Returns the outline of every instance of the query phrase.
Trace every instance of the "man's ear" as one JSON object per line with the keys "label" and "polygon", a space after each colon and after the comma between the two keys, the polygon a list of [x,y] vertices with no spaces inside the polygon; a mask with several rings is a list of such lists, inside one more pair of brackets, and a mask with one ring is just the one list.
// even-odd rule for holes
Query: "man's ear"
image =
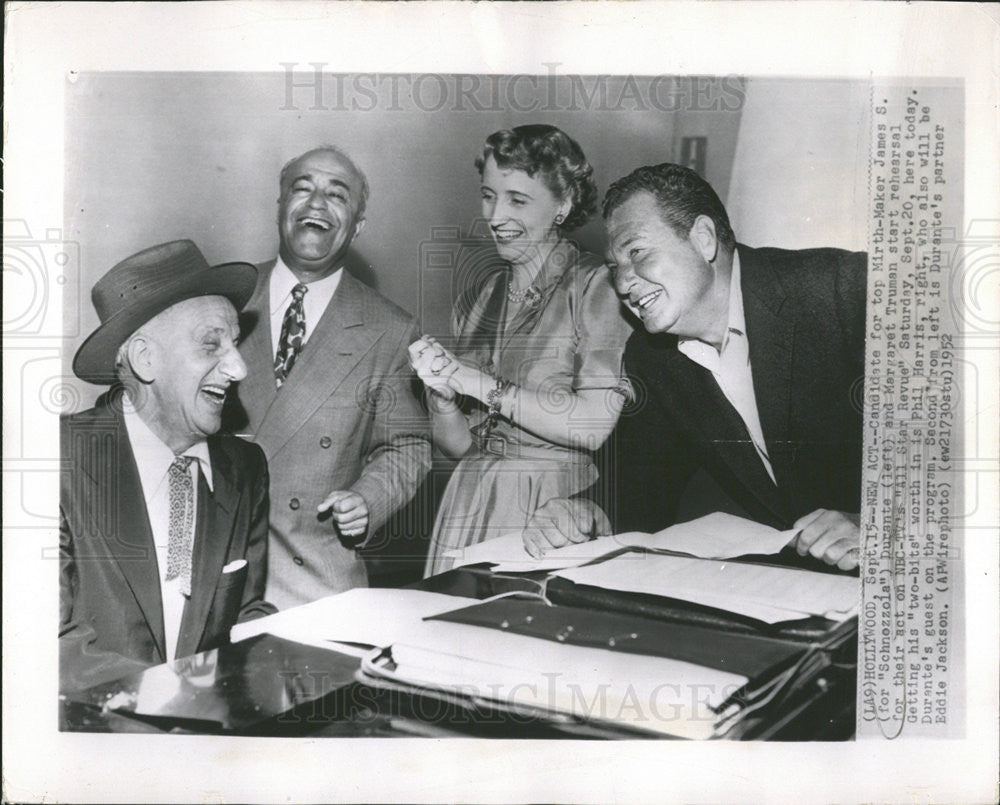
{"label": "man's ear", "polygon": [[360,234],[363,229],[366,222],[366,218],[362,217],[356,222],[354,232],[352,237],[352,241]]}
{"label": "man's ear", "polygon": [[155,346],[147,333],[139,332],[132,336],[127,346],[126,355],[133,375],[140,381],[149,384],[155,379]]}
{"label": "man's ear", "polygon": [[707,262],[713,262],[718,252],[718,241],[716,235],[715,225],[712,219],[705,215],[698,215],[689,233],[689,240],[696,249]]}

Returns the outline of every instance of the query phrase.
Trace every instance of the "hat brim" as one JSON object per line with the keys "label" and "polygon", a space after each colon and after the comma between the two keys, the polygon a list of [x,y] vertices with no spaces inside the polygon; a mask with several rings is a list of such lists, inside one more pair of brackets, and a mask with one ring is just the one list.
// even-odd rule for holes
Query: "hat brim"
{"label": "hat brim", "polygon": [[239,312],[253,294],[257,279],[257,268],[250,263],[225,263],[193,275],[186,275],[160,286],[155,297],[119,312],[100,325],[84,342],[77,351],[73,361],[73,371],[81,380],[100,385],[110,385],[116,378],[114,362],[119,348],[129,336],[152,318],[178,302],[201,296],[218,295],[226,297]]}

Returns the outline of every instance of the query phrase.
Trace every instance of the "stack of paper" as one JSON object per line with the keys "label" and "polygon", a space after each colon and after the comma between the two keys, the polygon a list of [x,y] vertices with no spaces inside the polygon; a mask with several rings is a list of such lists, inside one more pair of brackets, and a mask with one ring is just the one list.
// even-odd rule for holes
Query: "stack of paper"
{"label": "stack of paper", "polygon": [[860,597],[860,585],[856,577],[756,564],[704,560],[686,557],[651,554],[625,554],[594,565],[560,570],[554,574],[575,583],[622,591],[663,596],[729,611],[769,623],[774,623],[819,615],[840,622],[856,613]]}
{"label": "stack of paper", "polygon": [[[480,603],[472,599],[412,590],[356,589],[233,627],[233,642],[264,633],[370,658],[365,667],[369,674],[409,686],[422,686],[507,708],[530,708],[551,714],[610,722],[641,730],[689,738],[711,737],[721,716],[718,708],[748,682],[745,676],[681,661],[571,645],[470,625],[423,618]],[[391,647],[392,665],[373,663],[371,651],[351,644]]]}
{"label": "stack of paper", "polygon": [[495,572],[522,572],[576,567],[625,548],[638,548],[650,551],[666,551],[704,558],[723,559],[752,554],[768,555],[777,553],[795,538],[796,530],[782,531],[746,519],[723,513],[714,513],[698,519],[673,526],[653,534],[633,532],[609,536],[550,550],[537,559],[530,556],[524,548],[522,536],[519,532],[506,535],[465,548],[449,552],[448,556],[456,559],[455,567],[486,562],[493,564]]}
{"label": "stack of paper", "polygon": [[693,739],[711,738],[722,716],[722,705],[747,684],[748,677],[675,660],[572,645],[458,623],[427,621],[416,634],[391,646],[392,666],[377,654],[365,660],[363,670],[372,677],[458,694],[471,700],[489,702],[507,709],[526,708],[626,726],[649,732]]}
{"label": "stack of paper", "polygon": [[372,646],[387,646],[412,634],[424,618],[476,603],[475,599],[407,589],[357,588],[265,617],[235,625],[231,631],[231,640],[235,642],[266,633],[301,643],[333,649],[356,656],[365,656]]}

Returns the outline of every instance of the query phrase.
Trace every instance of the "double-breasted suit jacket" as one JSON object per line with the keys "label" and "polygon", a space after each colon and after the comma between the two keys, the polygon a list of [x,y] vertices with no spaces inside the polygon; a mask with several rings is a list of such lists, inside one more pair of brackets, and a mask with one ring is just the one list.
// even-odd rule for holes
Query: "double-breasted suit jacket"
{"label": "double-breasted suit jacket", "polygon": [[[60,685],[63,690],[79,690],[166,661],[163,611],[158,564],[141,482],[116,395],[103,395],[95,408],[61,419],[61,446],[64,469],[61,478],[60,519]],[[231,627],[237,622],[276,611],[263,597],[267,547],[268,479],[265,457],[258,447],[228,435],[216,435],[207,439],[213,479],[213,490],[199,473],[190,599],[184,605],[175,655],[181,657],[227,644]],[[242,559],[247,563],[231,572],[224,572],[225,566]]]}
{"label": "double-breasted suit jacket", "polygon": [[238,404],[227,413],[227,426],[259,444],[267,456],[272,481],[267,599],[282,609],[368,583],[365,565],[354,549],[341,543],[328,515],[319,515],[316,509],[332,490],[350,490],[362,495],[369,509],[368,538],[384,524],[389,515],[411,499],[430,467],[429,420],[414,395],[413,374],[409,367],[407,348],[417,336],[411,317],[345,271],[321,319],[314,325],[307,321],[307,340],[284,384],[278,389],[273,372],[275,346],[271,339],[269,285],[273,262],[259,266],[257,288],[244,310],[244,339],[239,348],[249,370],[238,388]]}
{"label": "double-breasted suit jacket", "polygon": [[677,336],[636,331],[627,344],[624,361],[638,401],[621,418],[615,436],[617,490],[614,521],[617,529],[655,531],[675,522],[680,495],[695,470],[702,467],[744,515],[779,528],[789,528],[798,517],[820,508],[856,513],[860,507],[865,326],[866,254],[830,249],[792,251],[769,248],[753,249],[739,245],[743,299],[755,399],[776,483],[768,476],[741,418],[720,389],[710,372],[677,350]]}

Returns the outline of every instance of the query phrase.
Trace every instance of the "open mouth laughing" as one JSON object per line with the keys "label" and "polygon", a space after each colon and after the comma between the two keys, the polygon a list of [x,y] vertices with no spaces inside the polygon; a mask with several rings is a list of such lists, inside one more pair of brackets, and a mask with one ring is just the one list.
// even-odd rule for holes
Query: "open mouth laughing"
{"label": "open mouth laughing", "polygon": [[324,219],[313,216],[305,216],[298,219],[297,223],[301,226],[313,230],[324,232],[329,232],[332,228],[332,224]]}
{"label": "open mouth laughing", "polygon": [[501,228],[494,228],[493,231],[494,236],[497,242],[502,243],[514,240],[524,234],[523,230],[516,228],[503,227]]}
{"label": "open mouth laughing", "polygon": [[632,301],[633,306],[640,311],[644,311],[663,293],[662,289],[658,289],[658,290],[648,293]]}
{"label": "open mouth laughing", "polygon": [[224,404],[227,392],[227,386],[214,384],[210,384],[201,387],[200,392],[213,405],[221,407]]}

